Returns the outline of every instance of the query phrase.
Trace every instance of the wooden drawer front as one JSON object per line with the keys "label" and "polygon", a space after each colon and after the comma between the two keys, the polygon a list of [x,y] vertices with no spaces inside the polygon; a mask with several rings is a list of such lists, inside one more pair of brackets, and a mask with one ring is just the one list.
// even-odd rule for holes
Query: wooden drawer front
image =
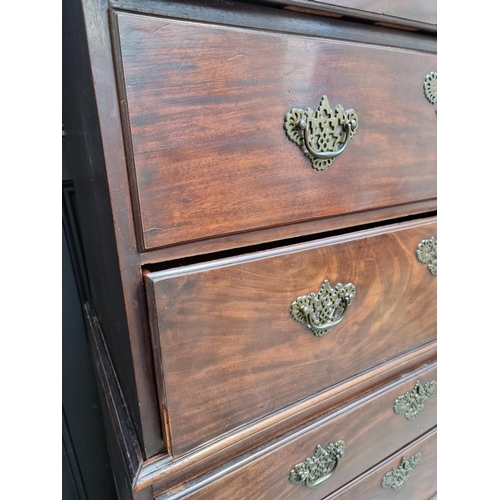
{"label": "wooden drawer front", "polygon": [[[429,500],[435,497],[437,490],[437,431],[433,430],[425,436],[391,457],[340,491],[326,498],[325,500],[390,500],[395,497],[399,500]],[[395,468],[400,466],[402,458],[410,458],[419,453],[422,455],[417,467],[412,471],[403,487],[398,490],[382,487],[381,482],[385,475]]]}
{"label": "wooden drawer front", "polygon": [[341,8],[346,14],[355,15],[372,14],[384,16],[383,19],[388,23],[413,22],[429,24],[430,26],[435,28],[437,24],[437,0],[394,0],[390,1],[384,0],[313,0],[313,2]]}
{"label": "wooden drawer front", "polygon": [[[435,222],[416,221],[239,257],[148,274],[146,280],[161,399],[168,415],[169,433],[174,456],[236,427],[331,386],[387,358],[436,336],[436,278],[414,257],[418,243],[437,234]],[[294,321],[289,312],[291,303],[298,297],[317,291],[326,278],[333,284],[352,282],[357,288],[357,293],[343,320],[324,336],[316,337],[305,326]]]}
{"label": "wooden drawer front", "polygon": [[[393,411],[394,401],[404,393],[413,389],[418,379],[421,383],[436,380],[437,372],[434,364],[406,376],[402,382],[397,381],[371,395],[349,405],[293,433],[265,448],[229,464],[230,472],[218,472],[196,484],[188,485],[183,493],[173,494],[173,498],[188,498],[192,500],[232,500],[236,498],[285,500],[302,499],[312,500],[324,498],[329,493],[338,489],[402,447],[436,425],[437,413],[436,393],[426,401],[424,408],[414,420],[408,420]],[[339,440],[345,441],[345,451],[333,475],[317,488],[308,488],[304,483],[292,484],[289,480],[290,470],[313,454],[318,444],[324,447]],[[402,498],[423,499],[427,497],[405,497],[403,492]],[[389,500],[391,491],[383,490]],[[158,500],[166,500],[172,497],[167,495]],[[356,496],[341,497],[359,500]],[[384,469],[390,470],[393,465],[386,465]],[[378,479],[379,483],[385,472]]]}
{"label": "wooden drawer front", "polygon": [[[124,93],[128,108],[135,205],[143,247],[148,249],[208,238],[436,198],[436,109],[424,98],[423,81],[428,72],[436,70],[436,57],[432,54],[294,35],[285,35],[121,13],[117,13],[116,39],[119,46]],[[293,108],[317,108],[323,94],[327,95],[332,107],[354,108],[360,118],[358,131],[346,149],[326,172],[315,171],[300,149],[286,137],[283,126],[285,114]]]}

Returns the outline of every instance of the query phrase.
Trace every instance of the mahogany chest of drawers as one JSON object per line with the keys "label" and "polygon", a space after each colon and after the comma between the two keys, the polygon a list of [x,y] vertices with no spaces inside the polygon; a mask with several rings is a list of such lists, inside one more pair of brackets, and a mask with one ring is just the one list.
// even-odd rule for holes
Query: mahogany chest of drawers
{"label": "mahogany chest of drawers", "polygon": [[437,85],[435,4],[431,1],[281,0],[262,6],[250,3],[139,0],[71,0],[64,4],[64,123],[74,171],[75,187],[92,290],[85,313],[103,405],[116,485],[122,499],[389,499],[393,497],[422,500],[436,496],[436,288],[437,262],[436,189],[436,115]]}

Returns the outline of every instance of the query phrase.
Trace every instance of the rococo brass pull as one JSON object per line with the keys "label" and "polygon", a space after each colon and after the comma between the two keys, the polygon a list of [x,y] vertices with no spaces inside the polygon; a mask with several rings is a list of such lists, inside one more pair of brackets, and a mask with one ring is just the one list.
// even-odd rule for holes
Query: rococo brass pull
{"label": "rococo brass pull", "polygon": [[307,487],[311,488],[315,488],[319,486],[332,476],[338,464],[339,459],[344,455],[345,445],[344,441],[340,440],[334,443],[330,443],[325,450],[320,444],[317,445],[313,456],[307,458],[302,462],[294,466],[289,473],[289,481],[293,484],[297,484],[304,482]]}
{"label": "rococo brass pull", "polygon": [[356,295],[356,287],[351,283],[344,285],[340,282],[332,288],[328,280],[325,278],[317,294],[313,292],[308,295],[298,296],[292,303],[290,307],[290,313],[293,319],[298,322],[303,324],[307,324],[307,328],[317,337],[320,337],[331,331],[333,327],[342,321],[348,308],[352,303]]}
{"label": "rococo brass pull", "polygon": [[432,238],[422,240],[418,245],[416,251],[416,256],[418,261],[424,264],[428,264],[428,270],[432,276],[437,276],[437,241],[434,237],[430,237]]}
{"label": "rococo brass pull", "polygon": [[435,393],[437,386],[437,382],[434,380],[427,382],[423,385],[418,381],[417,381],[413,390],[407,392],[395,400],[393,408],[395,413],[404,415],[405,418],[410,421],[416,418],[424,407],[424,403]]}
{"label": "rococo brass pull", "polygon": [[[437,104],[437,72],[432,71],[425,76],[423,88],[424,90],[424,94],[427,100],[432,104]],[[437,115],[437,107],[435,112]]]}
{"label": "rococo brass pull", "polygon": [[382,488],[390,488],[394,490],[399,490],[406,484],[411,472],[417,468],[423,455],[419,452],[409,458],[402,458],[399,466],[385,474],[381,482]]}
{"label": "rococo brass pull", "polygon": [[310,107],[305,110],[294,108],[285,115],[284,126],[287,137],[295,144],[304,148],[304,155],[310,159],[314,169],[318,171],[324,171],[332,164],[335,158],[344,152],[349,142],[355,134],[358,128],[358,116],[353,109],[345,110],[339,103],[333,111],[330,106],[327,96],[323,95],[315,113]]}
{"label": "rococo brass pull", "polygon": [[427,100],[432,104],[437,104],[437,72],[432,71],[426,75],[423,86],[424,90],[424,94]]}

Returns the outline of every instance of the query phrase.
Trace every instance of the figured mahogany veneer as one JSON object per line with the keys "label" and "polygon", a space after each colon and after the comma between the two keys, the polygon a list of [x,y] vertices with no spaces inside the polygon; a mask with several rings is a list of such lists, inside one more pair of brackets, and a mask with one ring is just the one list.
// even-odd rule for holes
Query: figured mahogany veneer
{"label": "figured mahogany veneer", "polygon": [[[320,38],[180,21],[116,12],[112,17],[128,149],[128,158],[139,241],[145,250],[225,235],[432,199],[436,197],[436,140],[435,109],[424,100],[422,86],[424,77],[437,66],[435,54]],[[284,115],[294,107],[316,109],[324,93],[332,104],[355,109],[359,117],[359,129],[347,149],[326,172],[316,172],[298,147],[289,141],[283,130]]]}
{"label": "figured mahogany veneer", "polygon": [[[437,421],[436,393],[426,402],[423,409],[415,419],[410,421],[394,413],[393,407],[395,399],[406,392],[412,390],[417,380],[424,382],[437,379],[436,363],[412,372],[399,380],[312,423],[258,451],[241,459],[195,483],[189,484],[175,493],[160,496],[158,500],[175,500],[179,498],[194,500],[231,500],[238,498],[249,500],[271,499],[276,500],[319,500],[329,493],[338,489],[399,449],[402,443],[410,442],[435,426]],[[320,486],[314,489],[307,488],[304,484],[292,485],[288,479],[289,471],[298,463],[313,455],[317,444],[324,446],[341,439],[345,442],[345,454],[340,460],[334,474]],[[429,498],[416,496],[406,497],[403,492],[402,498],[422,499]],[[355,495],[340,498],[359,499]],[[384,466],[387,471],[392,467]],[[379,498],[375,496],[362,498]]]}
{"label": "figured mahogany veneer", "polygon": [[[389,357],[435,337],[436,333],[436,280],[414,256],[419,242],[436,234],[436,224],[432,219],[391,226],[240,257],[146,274],[145,278],[156,357],[158,387],[163,412],[165,437],[174,456],[184,452],[238,426],[310,395]],[[329,279],[332,284],[353,282],[357,288],[357,295],[343,321],[324,337],[314,337],[306,327],[292,320],[289,313],[290,303],[299,296],[318,291],[324,279]]]}

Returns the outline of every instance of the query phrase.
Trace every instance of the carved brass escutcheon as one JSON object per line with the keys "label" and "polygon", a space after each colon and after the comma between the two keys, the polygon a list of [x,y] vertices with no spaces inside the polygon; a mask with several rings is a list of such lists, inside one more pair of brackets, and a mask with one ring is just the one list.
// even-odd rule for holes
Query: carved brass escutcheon
{"label": "carved brass escutcheon", "polygon": [[356,295],[356,287],[351,283],[344,285],[340,282],[332,288],[328,280],[326,278],[317,293],[313,292],[307,295],[297,297],[292,303],[290,307],[290,313],[293,319],[298,322],[303,324],[307,324],[307,328],[317,337],[320,337],[331,331],[333,327],[342,321],[348,308],[352,303]]}
{"label": "carved brass escutcheon", "polygon": [[310,159],[313,168],[318,171],[324,171],[332,164],[335,158],[345,151],[347,145],[358,129],[358,116],[353,109],[345,110],[339,103],[333,111],[330,106],[327,96],[323,95],[316,112],[310,108],[302,109],[294,108],[285,115],[284,128],[288,139],[302,148],[305,156]]}
{"label": "carved brass escutcheon", "polygon": [[317,445],[313,456],[307,458],[302,462],[294,466],[289,473],[289,481],[293,484],[297,484],[304,482],[307,487],[312,488],[318,487],[330,477],[332,476],[338,464],[339,459],[344,455],[345,445],[344,441],[340,440],[334,443],[330,443],[325,450],[320,444]]}
{"label": "carved brass escutcheon", "polygon": [[435,393],[437,386],[437,382],[434,380],[427,382],[423,385],[418,381],[417,381],[413,390],[406,393],[396,399],[394,403],[394,412],[397,414],[402,414],[408,420],[412,420],[416,418],[424,407],[424,403]]}
{"label": "carved brass escutcheon", "polygon": [[390,488],[394,490],[399,490],[406,484],[411,472],[417,468],[423,455],[419,452],[409,458],[402,458],[399,466],[385,474],[381,482],[382,488]]}
{"label": "carved brass escutcheon", "polygon": [[417,246],[416,255],[418,261],[424,264],[428,264],[428,270],[432,276],[437,276],[437,241],[434,237],[430,237],[432,238],[422,240]]}

